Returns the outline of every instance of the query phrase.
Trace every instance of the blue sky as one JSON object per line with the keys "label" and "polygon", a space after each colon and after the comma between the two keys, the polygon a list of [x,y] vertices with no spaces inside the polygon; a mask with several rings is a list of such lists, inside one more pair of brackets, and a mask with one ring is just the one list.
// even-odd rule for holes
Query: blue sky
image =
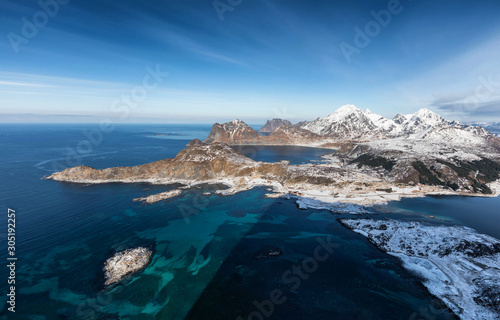
{"label": "blue sky", "polygon": [[[124,122],[209,123],[239,118],[251,123],[258,123],[275,116],[297,121],[325,116],[346,103],[391,117],[398,113],[411,113],[424,106],[447,117],[463,121],[477,120],[500,121],[500,1],[442,1],[406,0],[377,1],[219,0],[219,13],[212,0],[116,1],[70,0],[59,0],[57,13],[44,14],[38,1],[0,1],[0,27],[3,32],[0,44],[0,122],[19,121],[96,122],[105,117]],[[160,83],[149,77],[150,89],[143,88],[143,80],[153,68],[162,74]],[[33,23],[34,18],[39,26],[35,35],[26,32],[25,22]],[[358,30],[362,31],[365,42],[354,42]],[[355,51],[346,57],[343,53],[347,45]],[[376,21],[373,12],[384,18],[382,23]],[[49,3],[57,0],[40,0]]]}

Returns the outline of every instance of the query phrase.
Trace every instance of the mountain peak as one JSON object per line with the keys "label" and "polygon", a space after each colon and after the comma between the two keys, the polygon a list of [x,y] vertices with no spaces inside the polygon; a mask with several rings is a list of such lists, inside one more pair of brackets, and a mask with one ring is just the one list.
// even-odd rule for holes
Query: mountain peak
{"label": "mountain peak", "polygon": [[362,111],[354,105],[350,104],[347,104],[342,106],[332,113],[342,113],[347,112]]}
{"label": "mountain peak", "polygon": [[212,126],[212,130],[207,138],[203,143],[222,142],[230,144],[234,144],[238,141],[251,141],[258,140],[260,136],[254,129],[241,120],[235,118],[235,120],[222,124],[217,123]]}
{"label": "mountain peak", "polygon": [[241,120],[240,119],[236,119],[232,121],[230,121],[230,123],[235,125],[240,124],[247,124],[245,123]]}
{"label": "mountain peak", "polygon": [[327,116],[327,118],[333,120],[333,121],[337,121],[342,119],[347,116],[353,113],[362,112],[364,112],[362,110],[358,109],[355,105],[349,104],[343,106],[336,110],[334,112]]}
{"label": "mountain peak", "polygon": [[425,117],[437,117],[442,118],[441,116],[434,112],[426,108],[420,108],[416,113],[415,111],[414,116]]}
{"label": "mountain peak", "polygon": [[282,119],[276,118],[271,119],[273,120],[268,120],[264,126],[258,131],[261,133],[272,133],[282,125],[292,126],[292,124],[290,121]]}

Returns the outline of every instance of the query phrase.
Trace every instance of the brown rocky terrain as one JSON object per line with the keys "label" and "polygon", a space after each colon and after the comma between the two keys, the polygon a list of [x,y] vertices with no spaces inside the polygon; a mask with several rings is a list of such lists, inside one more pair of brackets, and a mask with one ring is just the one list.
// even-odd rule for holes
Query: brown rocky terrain
{"label": "brown rocky terrain", "polygon": [[86,166],[78,166],[50,175],[47,179],[70,182],[83,183],[98,183],[121,182],[129,183],[142,182],[147,182],[165,184],[177,182],[189,183],[229,178],[237,178],[272,177],[276,179],[282,179],[286,170],[285,163],[269,163],[257,162],[240,154],[232,148],[222,143],[200,144],[195,141],[190,146],[178,153],[174,159],[166,159],[142,165],[131,167],[116,167],[99,170]]}
{"label": "brown rocky terrain", "polygon": [[183,192],[180,190],[176,189],[174,190],[152,195],[146,197],[142,197],[133,199],[133,201],[141,201],[145,203],[150,204],[156,203],[161,201],[173,198],[178,196]]}
{"label": "brown rocky terrain", "polygon": [[214,124],[210,133],[204,143],[220,142],[230,145],[297,145],[318,146],[325,145],[328,147],[327,143],[331,142],[329,138],[321,136],[310,131],[293,125],[282,124],[268,135],[264,136],[260,134],[241,120],[236,120],[222,124]]}
{"label": "brown rocky terrain", "polygon": [[272,133],[282,125],[292,126],[292,124],[290,121],[281,119],[273,118],[275,119],[269,120],[268,120],[264,126],[259,130],[259,133]]}

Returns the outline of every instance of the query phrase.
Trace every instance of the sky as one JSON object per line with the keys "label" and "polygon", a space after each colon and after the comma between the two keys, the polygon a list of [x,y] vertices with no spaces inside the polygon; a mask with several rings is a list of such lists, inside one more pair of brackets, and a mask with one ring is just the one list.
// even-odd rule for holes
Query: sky
{"label": "sky", "polygon": [[0,0],[0,122],[97,122],[106,119],[127,123],[204,123],[223,122],[238,118],[250,123],[261,123],[270,118],[285,118],[295,122],[325,116],[345,104],[352,104],[390,118],[399,113],[411,113],[425,107],[451,119],[462,121],[500,121],[500,1],[351,0],[347,1],[300,0],[150,0],[146,1],[74,0]]}

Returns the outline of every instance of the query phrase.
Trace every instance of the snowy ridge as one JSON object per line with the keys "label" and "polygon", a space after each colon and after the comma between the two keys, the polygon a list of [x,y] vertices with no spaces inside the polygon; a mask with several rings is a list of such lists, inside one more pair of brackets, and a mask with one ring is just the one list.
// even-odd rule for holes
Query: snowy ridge
{"label": "snowy ridge", "polygon": [[469,125],[474,126],[479,126],[496,135],[496,136],[500,136],[500,122],[471,122],[473,123],[469,123]]}
{"label": "snowy ridge", "polygon": [[[339,140],[350,140],[371,141],[388,138],[409,137],[413,135],[418,135],[413,137],[427,138],[431,139],[433,136],[424,136],[425,132],[436,128],[451,127],[455,128],[457,134],[463,137],[466,134],[458,132],[459,129],[465,130],[468,135],[465,142],[474,142],[472,136],[478,136],[485,137],[491,134],[482,128],[463,125],[456,121],[450,121],[445,119],[432,111],[425,108],[421,109],[414,113],[405,115],[401,114],[396,115],[393,119],[389,119],[374,113],[367,109],[364,111],[352,105],[345,105],[327,116],[305,124],[301,127],[320,135],[336,137]],[[435,138],[440,139],[437,135]]]}
{"label": "snowy ridge", "polygon": [[405,153],[406,157],[423,158],[436,158],[444,160],[455,159],[470,161],[479,160],[483,157],[494,159],[499,158],[498,148],[490,143],[492,136],[489,132],[480,127],[443,126],[431,128],[406,136],[373,141],[362,143],[374,150],[388,150],[399,151]]}
{"label": "snowy ridge", "polygon": [[411,115],[406,115],[404,116],[407,120],[402,123],[401,124],[403,128],[403,132],[409,134],[415,133],[431,128],[441,126],[458,124],[457,122],[449,121],[445,119],[439,115],[425,108],[423,108]]}
{"label": "snowy ridge", "polygon": [[340,219],[341,223],[353,231],[366,237],[380,249],[401,259],[404,267],[422,277],[423,283],[431,293],[439,298],[462,319],[486,320],[500,318],[500,241],[492,237],[478,233],[470,228],[458,226],[430,226],[417,222],[406,222],[391,220],[352,219]]}
{"label": "snowy ridge", "polygon": [[303,128],[320,135],[327,136],[333,136],[340,139],[350,140],[362,138],[366,140],[369,138],[381,138],[384,132],[370,119],[376,117],[376,115],[368,114],[352,105],[345,105],[326,117],[315,120],[304,125]]}

